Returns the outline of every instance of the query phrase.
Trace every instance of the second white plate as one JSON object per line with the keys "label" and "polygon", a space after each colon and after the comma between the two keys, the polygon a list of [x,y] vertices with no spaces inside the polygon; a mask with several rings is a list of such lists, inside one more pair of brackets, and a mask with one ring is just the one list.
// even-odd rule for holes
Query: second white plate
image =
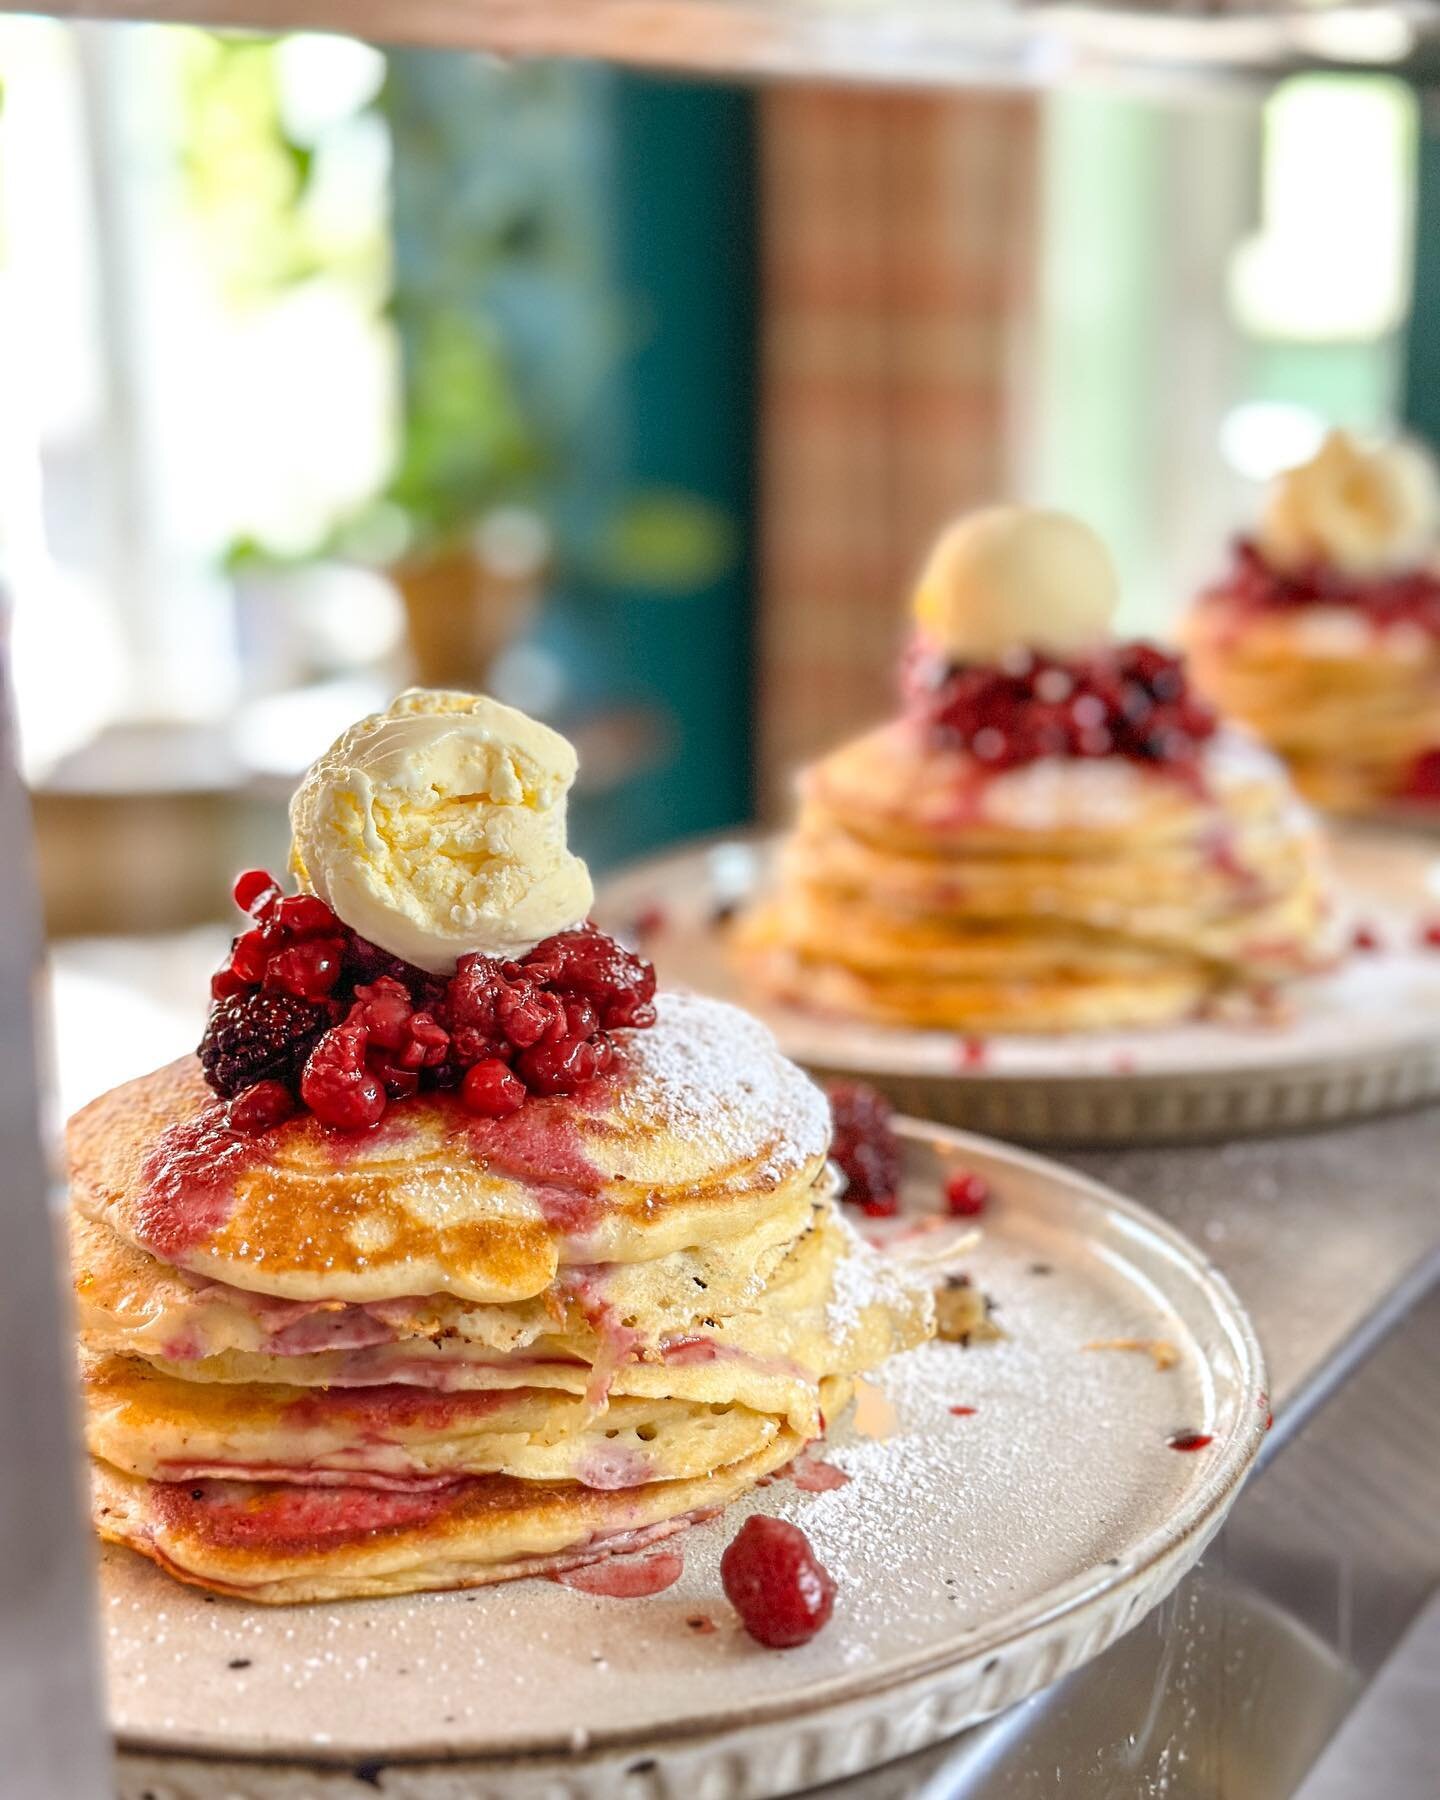
{"label": "second white plate", "polygon": [[1419,837],[1355,827],[1335,839],[1336,881],[1345,934],[1360,922],[1376,933],[1378,948],[1349,956],[1339,971],[1298,985],[1273,1022],[1198,1021],[1143,1031],[969,1039],[950,1032],[880,1027],[768,1002],[743,984],[724,943],[723,917],[766,877],[772,842],[740,836],[685,849],[624,871],[605,885],[596,912],[609,929],[633,936],[637,919],[663,981],[735,1000],[767,1020],[787,1054],[819,1073],[859,1076],[885,1088],[901,1109],[1000,1136],[1035,1143],[1136,1143],[1224,1137],[1319,1125],[1391,1110],[1440,1095],[1440,947],[1422,942],[1423,924],[1440,920],[1440,847]]}

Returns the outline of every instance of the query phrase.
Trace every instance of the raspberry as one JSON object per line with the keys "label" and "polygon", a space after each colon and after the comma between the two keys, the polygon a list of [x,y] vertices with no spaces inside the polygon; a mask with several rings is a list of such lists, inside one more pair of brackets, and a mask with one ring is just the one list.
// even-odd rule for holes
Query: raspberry
{"label": "raspberry", "polygon": [[355,1002],[347,1018],[347,1024],[364,1026],[370,1044],[390,1050],[398,1050],[406,1043],[414,1007],[408,990],[395,978],[382,976],[373,983],[355,987]]}
{"label": "raspberry", "polygon": [[575,1092],[608,1071],[613,1062],[613,1046],[605,1034],[597,1033],[589,1037],[562,1037],[553,1042],[546,1040],[521,1052],[516,1061],[516,1070],[533,1092],[548,1095]]}
{"label": "raspberry", "polygon": [[360,1131],[376,1125],[386,1109],[386,1096],[380,1080],[370,1071],[365,1060],[366,1038],[363,1028],[344,1024],[327,1032],[318,1042],[306,1062],[300,1084],[301,1097],[320,1120],[341,1130]]}
{"label": "raspberry", "polygon": [[408,1022],[406,1041],[401,1050],[401,1062],[404,1067],[433,1069],[445,1061],[450,1053],[451,1045],[449,1033],[427,1012],[415,1012]]}
{"label": "raspberry", "polygon": [[495,1017],[504,1039],[517,1049],[525,1049],[564,1028],[564,1012],[562,1003],[556,995],[532,987],[526,982],[500,984],[495,993]]}
{"label": "raspberry", "polygon": [[342,929],[339,920],[329,906],[313,895],[301,894],[282,898],[275,909],[275,920],[288,938],[296,940],[319,936],[333,936]]}
{"label": "raspberry", "polygon": [[210,990],[212,999],[218,1001],[249,991],[251,984],[235,973],[229,961],[211,976]]}
{"label": "raspberry", "polygon": [[501,1043],[509,1041],[500,1017],[501,998],[512,1017],[519,1017],[534,992],[534,985],[522,977],[518,966],[476,952],[460,958],[445,997],[444,1013],[452,1031],[457,1034],[463,1029],[481,1041]]}
{"label": "raspberry", "polygon": [[261,928],[254,928],[237,938],[232,948],[229,967],[234,976],[251,985],[258,985],[264,976],[271,952],[271,946]]}
{"label": "raspberry", "polygon": [[960,1171],[951,1175],[945,1185],[946,1210],[954,1217],[977,1217],[985,1211],[991,1198],[990,1186],[983,1177],[971,1171]]}
{"label": "raspberry", "polygon": [[845,1200],[859,1205],[869,1217],[893,1216],[898,1209],[901,1162],[900,1143],[892,1128],[893,1108],[883,1094],[861,1082],[836,1082],[828,1090],[834,1126],[830,1155],[846,1178]]}
{"label": "raspberry", "polygon": [[580,995],[594,1005],[601,1029],[647,1028],[655,1023],[653,1000],[656,984],[654,966],[593,927],[557,934],[541,943],[523,960],[522,967],[530,979]]}
{"label": "raspberry", "polygon": [[815,1556],[806,1534],[792,1523],[756,1514],[748,1519],[722,1555],[720,1568],[723,1588],[748,1633],[761,1644],[776,1649],[795,1647],[809,1641],[831,1618],[836,1588],[833,1579]]}
{"label": "raspberry", "polygon": [[255,915],[263,902],[273,896],[278,896],[280,890],[274,878],[265,870],[251,868],[237,876],[232,888],[232,896],[235,904],[242,912]]}
{"label": "raspberry", "polygon": [[332,990],[340,980],[343,965],[344,947],[342,940],[333,938],[307,938],[273,954],[263,974],[266,991],[282,991],[317,999]]}
{"label": "raspberry", "polygon": [[274,1127],[293,1115],[297,1106],[296,1098],[288,1087],[276,1080],[263,1080],[242,1091],[229,1104],[228,1121],[235,1130],[256,1135]]}
{"label": "raspberry", "polygon": [[209,1085],[224,1096],[234,1096],[259,1081],[293,1082],[319,1037],[333,1023],[334,1013],[331,1003],[286,994],[245,992],[220,1001],[213,1009],[197,1053]]}
{"label": "raspberry", "polygon": [[482,1117],[499,1118],[511,1114],[522,1105],[526,1097],[526,1086],[503,1061],[491,1058],[477,1063],[466,1071],[461,1088],[461,1101],[468,1110]]}

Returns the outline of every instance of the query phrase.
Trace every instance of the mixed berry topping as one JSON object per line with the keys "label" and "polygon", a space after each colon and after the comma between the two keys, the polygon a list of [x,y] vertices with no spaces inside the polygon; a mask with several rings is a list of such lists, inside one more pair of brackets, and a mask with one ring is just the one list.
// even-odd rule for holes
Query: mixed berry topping
{"label": "mixed berry topping", "polygon": [[842,1199],[858,1206],[869,1217],[890,1217],[898,1211],[902,1153],[900,1143],[893,1129],[894,1107],[882,1093],[865,1083],[845,1081],[828,1084],[827,1091],[834,1123],[830,1155],[847,1181]]}
{"label": "mixed berry topping", "polygon": [[1320,562],[1301,570],[1285,571],[1272,567],[1253,540],[1242,538],[1234,542],[1231,570],[1218,592],[1228,606],[1248,612],[1281,611],[1319,606],[1352,608],[1361,612],[1378,626],[1408,624],[1440,637],[1440,575],[1426,566],[1396,574],[1359,578]]}
{"label": "mixed berry topping", "polygon": [[573,1094],[613,1069],[616,1053],[612,1032],[653,1026],[655,978],[653,966],[590,925],[549,937],[519,961],[467,954],[448,981],[405,963],[355,934],[315,895],[284,895],[269,873],[251,869],[236,879],[233,897],[252,920],[212,980],[212,1010],[198,1053],[208,1085],[231,1102],[229,1120],[239,1130],[264,1131],[303,1105],[326,1124],[350,1132],[377,1125],[389,1104],[428,1089],[456,1089],[462,1104],[479,1117],[500,1118],[517,1110],[530,1094]]}
{"label": "mixed berry topping", "polygon": [[748,1518],[721,1558],[722,1587],[748,1633],[765,1647],[781,1649],[799,1646],[814,1636],[832,1616],[836,1588],[833,1578],[817,1559],[805,1533],[795,1524],[758,1514]]}
{"label": "mixed berry topping", "polygon": [[962,749],[987,768],[1002,771],[1046,758],[1093,759],[1116,756],[1168,768],[1193,768],[1203,745],[1219,728],[1215,712],[1190,688],[1182,658],[1144,642],[1110,645],[1081,658],[1061,659],[1026,650],[1012,652],[995,664],[957,665],[938,657],[921,642],[912,649],[903,668],[902,685],[908,709],[940,746]]}

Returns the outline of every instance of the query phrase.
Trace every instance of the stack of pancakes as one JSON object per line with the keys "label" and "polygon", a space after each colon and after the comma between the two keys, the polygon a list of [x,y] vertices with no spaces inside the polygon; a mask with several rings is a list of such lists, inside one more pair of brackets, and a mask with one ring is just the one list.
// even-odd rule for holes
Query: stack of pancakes
{"label": "stack of pancakes", "polygon": [[874,1022],[975,1032],[1041,1032],[1157,1024],[1185,1016],[1229,990],[1265,990],[1325,963],[1322,861],[1314,823],[1296,802],[1281,764],[1249,739],[1224,729],[1204,746],[1195,771],[1152,768],[1122,757],[1039,761],[996,774],[961,750],[937,746],[918,722],[901,719],[838,749],[802,775],[799,826],[783,848],[775,888],[737,927],[737,952],[760,988],[777,998]]}
{"label": "stack of pancakes", "polygon": [[836,1211],[826,1162],[830,1125],[826,1102],[751,1019],[714,1002],[664,995],[653,1030],[618,1033],[622,1073],[591,1095],[532,1099],[505,1121],[477,1120],[440,1092],[392,1108],[376,1132],[346,1139],[304,1113],[253,1139],[235,1134],[189,1059],[98,1099],[71,1124],[74,1270],[98,1529],[190,1582],[271,1602],[471,1585],[561,1569],[650,1542],[705,1515],[790,1461],[848,1399],[849,1377],[930,1334],[930,1297],[865,1250]]}
{"label": "stack of pancakes", "polygon": [[1265,612],[1234,609],[1221,589],[1204,598],[1187,623],[1186,634],[1197,682],[1219,706],[1244,722],[1286,759],[1302,792],[1319,806],[1342,812],[1363,810],[1388,799],[1407,798],[1420,759],[1440,754],[1440,636],[1407,623],[1378,624],[1356,608],[1317,605]]}

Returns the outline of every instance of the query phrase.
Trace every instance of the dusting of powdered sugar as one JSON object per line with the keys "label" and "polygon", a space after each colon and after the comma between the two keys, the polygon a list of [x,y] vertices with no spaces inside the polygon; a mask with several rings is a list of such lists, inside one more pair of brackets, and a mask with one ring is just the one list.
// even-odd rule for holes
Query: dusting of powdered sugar
{"label": "dusting of powdered sugar", "polygon": [[879,1253],[864,1243],[842,1212],[834,1210],[833,1225],[846,1242],[833,1273],[831,1294],[826,1307],[826,1329],[832,1338],[843,1344],[858,1332],[866,1311],[880,1306],[903,1317],[914,1304],[914,1282],[908,1283],[891,1257]]}
{"label": "dusting of powdered sugar", "polygon": [[752,1016],[728,1004],[688,994],[667,992],[657,996],[657,1024],[649,1030],[621,1035],[632,1076],[621,1105],[661,1119],[674,1137],[702,1147],[718,1167],[759,1161],[748,1176],[757,1183],[783,1180],[825,1154],[831,1134],[830,1111],[824,1095],[795,1065],[782,1056],[769,1030]]}

